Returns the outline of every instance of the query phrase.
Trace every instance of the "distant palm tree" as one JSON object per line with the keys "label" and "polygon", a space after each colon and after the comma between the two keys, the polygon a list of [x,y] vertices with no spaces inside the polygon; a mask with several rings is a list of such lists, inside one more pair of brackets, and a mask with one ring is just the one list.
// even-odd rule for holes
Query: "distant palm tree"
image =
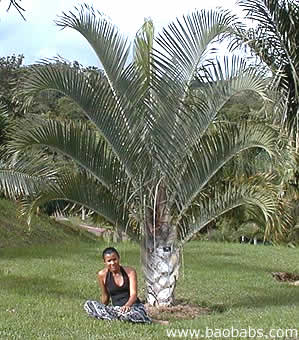
{"label": "distant palm tree", "polygon": [[[227,58],[222,62],[211,63],[215,40],[230,31],[235,19],[225,10],[197,11],[171,24],[154,39],[153,23],[147,20],[136,36],[132,55],[127,41],[111,23],[102,15],[86,5],[74,12],[64,14],[57,23],[61,28],[73,28],[85,37],[99,58],[105,74],[87,74],[62,63],[45,62],[32,68],[30,77],[26,81],[25,92],[29,96],[45,89],[59,91],[73,99],[84,111],[93,128],[83,122],[31,121],[26,125],[23,121],[21,127],[14,135],[10,150],[17,153],[12,167],[0,173],[0,182],[7,193],[14,193],[15,186],[26,193],[31,192],[31,196],[25,196],[24,205],[30,211],[48,201],[65,200],[88,208],[140,241],[147,291],[147,299],[150,304],[169,304],[173,302],[175,285],[178,277],[180,253],[183,245],[209,223],[228,211],[241,205],[246,205],[250,213],[274,225],[278,216],[276,191],[269,176],[260,173],[243,180],[236,185],[227,178],[215,181],[215,174],[237,154],[251,148],[263,148],[273,157],[276,146],[276,132],[265,125],[247,122],[230,124],[216,121],[217,114],[224,104],[235,94],[244,90],[251,90],[263,96],[266,83],[253,68],[248,68],[242,60],[233,57],[231,64]],[[59,164],[48,161],[50,151],[63,155]],[[193,86],[195,79],[198,86]]]}
{"label": "distant palm tree", "polygon": [[299,2],[295,0],[239,0],[238,3],[244,10],[246,14],[246,18],[253,20],[254,26],[246,30],[241,31],[241,40],[247,43],[250,48],[271,71],[274,77],[274,83],[280,91],[280,103],[282,106],[281,114],[278,118],[283,125],[291,134],[296,143],[297,151],[299,147],[299,53],[298,49],[299,39]]}
{"label": "distant palm tree", "polygon": [[6,110],[5,106],[0,104],[0,148],[3,143],[5,139],[6,132],[8,124],[8,120],[6,114]]}

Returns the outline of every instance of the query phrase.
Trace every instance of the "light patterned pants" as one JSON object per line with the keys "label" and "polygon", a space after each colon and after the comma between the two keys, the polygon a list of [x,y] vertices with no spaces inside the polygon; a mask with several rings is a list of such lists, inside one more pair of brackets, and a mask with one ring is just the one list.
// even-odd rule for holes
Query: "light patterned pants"
{"label": "light patterned pants", "polygon": [[116,320],[127,321],[135,323],[150,323],[152,322],[151,318],[147,314],[144,305],[140,303],[133,304],[128,312],[123,312],[120,310],[121,306],[108,306],[93,300],[89,300],[84,303],[84,308],[88,315],[95,318],[103,320]]}

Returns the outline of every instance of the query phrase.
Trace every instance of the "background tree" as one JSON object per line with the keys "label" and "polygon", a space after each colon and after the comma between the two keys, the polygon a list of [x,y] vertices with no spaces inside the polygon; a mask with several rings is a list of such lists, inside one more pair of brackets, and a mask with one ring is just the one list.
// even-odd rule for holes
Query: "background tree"
{"label": "background tree", "polygon": [[[268,71],[272,79],[270,89],[279,89],[276,93],[276,97],[272,97],[274,104],[269,106],[267,111],[267,117],[272,119],[273,123],[289,134],[289,148],[284,155],[284,166],[275,168],[280,177],[280,194],[283,198],[286,209],[290,211],[293,216],[294,228],[298,219],[296,212],[298,209],[298,196],[299,188],[297,179],[297,175],[299,166],[297,153],[299,149],[299,60],[298,48],[299,36],[298,30],[299,24],[299,5],[298,1],[288,0],[239,0],[239,4],[244,10],[247,18],[253,21],[253,25],[248,29],[240,30],[238,38],[241,43],[246,45]],[[295,146],[295,152],[291,149]]]}
{"label": "background tree", "polygon": [[[168,26],[155,39],[153,24],[148,19],[137,34],[134,43],[132,60],[127,39],[102,15],[86,5],[76,12],[64,13],[57,23],[61,28],[72,28],[84,36],[97,54],[104,71],[88,74],[64,64],[43,63],[32,67],[24,89],[28,96],[47,90],[56,90],[69,97],[80,106],[93,128],[83,121],[63,122],[37,119],[21,126],[15,133],[10,148],[15,157],[13,166],[0,173],[0,182],[7,193],[14,193],[16,186],[24,194],[23,205],[30,212],[47,201],[64,200],[86,207],[140,241],[142,258],[147,289],[147,299],[150,304],[169,304],[173,302],[175,285],[178,277],[180,252],[184,244],[203,228],[223,214],[241,205],[246,205],[249,213],[262,219],[270,226],[278,226],[280,217],[276,189],[271,176],[259,173],[236,184],[233,180],[218,181],[215,175],[236,155],[251,148],[263,148],[273,157],[276,152],[276,131],[265,125],[253,122],[239,122],[233,125],[216,119],[220,110],[234,94],[248,89],[264,97],[265,82],[256,71],[237,58],[211,63],[214,40],[230,31],[236,20],[228,11],[197,11]],[[52,150],[64,156],[59,164],[49,160],[48,150]],[[195,90],[192,84],[195,80],[204,85]]]}
{"label": "background tree", "polygon": [[21,78],[24,74],[24,70],[22,67],[24,56],[22,55],[17,56],[13,55],[6,57],[1,57],[0,60],[0,104],[5,111],[10,115],[17,116],[23,116],[24,112],[21,99],[17,95],[20,88]]}
{"label": "background tree", "polygon": [[299,107],[299,55],[297,46],[299,41],[299,5],[298,1],[288,0],[239,0],[238,3],[244,10],[247,18],[254,21],[254,26],[245,30],[239,31],[240,35],[241,41],[246,43],[253,53],[266,65],[273,75],[273,86],[278,87],[280,93],[276,104],[276,115],[275,120],[288,129],[298,151]]}

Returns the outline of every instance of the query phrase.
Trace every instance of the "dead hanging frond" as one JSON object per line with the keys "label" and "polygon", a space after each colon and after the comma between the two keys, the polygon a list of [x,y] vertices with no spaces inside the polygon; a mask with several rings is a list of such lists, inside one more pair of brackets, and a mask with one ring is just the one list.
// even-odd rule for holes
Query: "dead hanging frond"
{"label": "dead hanging frond", "polygon": [[10,10],[11,6],[15,7],[16,9],[24,20],[26,21],[26,20],[22,12],[25,12],[25,9],[22,7],[21,7],[19,3],[22,0],[10,0],[9,6],[7,10],[8,11]]}

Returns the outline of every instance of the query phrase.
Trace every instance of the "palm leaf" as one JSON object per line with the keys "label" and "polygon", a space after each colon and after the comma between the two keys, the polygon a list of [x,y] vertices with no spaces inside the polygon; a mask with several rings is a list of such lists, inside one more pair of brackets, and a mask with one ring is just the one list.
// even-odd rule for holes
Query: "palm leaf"
{"label": "palm leaf", "polygon": [[238,4],[244,9],[247,18],[254,20],[257,25],[256,27],[245,30],[240,29],[236,31],[236,38],[233,42],[239,44],[245,42],[249,47],[260,59],[264,63],[268,66],[273,73],[273,82],[282,92],[280,96],[285,95],[284,101],[287,105],[286,119],[282,116],[282,122],[287,126],[290,132],[294,128],[298,130],[297,126],[299,82],[298,72],[299,66],[299,58],[297,49],[299,17],[299,6],[296,1],[282,0],[239,0]]}
{"label": "palm leaf", "polygon": [[116,201],[115,197],[98,182],[95,186],[95,181],[87,176],[83,173],[76,173],[72,172],[63,174],[54,182],[49,183],[43,190],[38,192],[34,195],[23,197],[21,202],[22,204],[22,214],[28,216],[29,224],[32,215],[36,208],[48,202],[61,200],[66,201],[91,210],[102,217],[111,224],[116,225],[136,239],[136,235],[133,235],[129,227],[129,217],[124,205]]}
{"label": "palm leaf", "polygon": [[[174,108],[172,110],[165,108],[153,124],[152,134],[157,152],[161,157],[161,166],[163,170],[170,178],[174,178],[178,167],[183,163],[186,156],[189,155],[192,149],[200,140],[200,138],[217,117],[218,113],[231,97],[243,91],[249,90],[254,92],[266,99],[265,91],[268,82],[262,78],[260,72],[248,66],[244,59],[236,57],[231,59],[227,58],[210,65],[209,69],[200,70],[191,88],[184,104],[175,103],[176,98],[172,101],[180,107],[178,115]],[[163,108],[159,110],[155,106],[155,112],[160,112]]]}
{"label": "palm leaf", "polygon": [[194,149],[192,154],[185,160],[183,169],[181,169],[181,178],[176,177],[178,185],[177,191],[181,208],[180,217],[195,198],[216,173],[235,156],[245,150],[253,148],[262,148],[271,156],[276,147],[277,137],[277,132],[273,129],[262,124],[250,123],[245,123],[239,126],[232,125],[223,126],[217,126],[214,133],[210,135],[206,135]]}
{"label": "palm leaf", "polygon": [[[211,44],[223,34],[228,32],[236,19],[229,11],[220,9],[216,10],[201,10],[195,11],[189,15],[183,16],[181,20],[177,19],[175,23],[169,24],[168,28],[163,29],[162,33],[156,39],[158,46],[163,50],[163,54],[156,51],[156,57],[160,57],[161,60],[158,66],[167,65],[167,73],[171,75],[184,89],[188,88],[196,73],[198,67],[203,65],[211,58]],[[163,68],[160,72],[164,73]]]}
{"label": "palm leaf", "polygon": [[77,70],[65,65],[46,64],[42,66],[33,66],[31,70],[31,74],[26,81],[24,88],[24,92],[29,96],[41,91],[48,89],[59,91],[73,99],[84,111],[91,122],[93,122],[100,133],[106,140],[115,154],[124,165],[127,173],[131,178],[136,174],[136,166],[141,154],[135,151],[144,149],[144,144],[141,138],[144,126],[141,126],[137,115],[132,114],[123,116],[124,113],[115,99],[108,83],[99,75],[96,89],[93,87],[87,76]]}
{"label": "palm leaf", "polygon": [[284,1],[274,0],[239,0],[238,4],[243,8],[248,18],[258,22],[258,29],[248,31],[253,35],[248,40],[249,46],[253,48],[256,53],[261,56],[262,60],[267,61],[268,66],[272,67],[276,65],[290,65],[293,70],[293,76],[298,80],[297,70],[298,65],[294,64],[295,58],[298,58],[297,53],[294,54],[297,43],[297,39],[298,33],[296,28],[299,22],[298,16],[299,12],[299,7],[295,2],[283,0]]}
{"label": "palm leaf", "polygon": [[38,122],[36,126],[31,119],[27,124],[23,122],[12,142],[10,146],[10,151],[17,150],[26,152],[29,148],[33,150],[42,150],[46,148],[67,157],[77,164],[80,168],[86,171],[104,186],[119,196],[124,194],[125,189],[121,190],[122,187],[126,188],[124,182],[127,178],[124,169],[112,152],[105,141],[97,136],[97,133],[89,128],[87,124],[83,123],[62,123],[58,121],[53,121],[49,120],[42,123]]}
{"label": "palm leaf", "polygon": [[124,67],[127,62],[129,54],[129,47],[127,41],[114,25],[110,22],[106,16],[99,12],[97,12],[91,7],[85,4],[79,8],[75,8],[76,12],[63,13],[56,22],[57,25],[63,29],[70,28],[79,32],[89,43],[99,58],[109,82],[111,86],[114,90],[118,90],[117,85]]}
{"label": "palm leaf", "polygon": [[135,37],[134,44],[133,54],[134,58],[134,64],[142,75],[143,77],[143,81],[145,89],[147,90],[151,84],[152,72],[152,58],[154,39],[154,26],[152,20],[147,19],[137,33]]}
{"label": "palm leaf", "polygon": [[62,168],[59,164],[55,164],[55,167],[51,167],[48,161],[48,158],[39,152],[29,155],[16,152],[11,159],[6,156],[0,164],[0,190],[4,192],[4,194],[10,198],[15,199],[25,195],[30,195],[43,190],[48,184],[56,180],[57,174],[61,172]]}
{"label": "palm leaf", "polygon": [[[189,240],[198,232],[204,228],[209,223],[229,211],[242,205],[247,206],[247,212],[256,219],[262,221],[270,226],[272,230],[275,226],[277,231],[279,218],[284,219],[278,214],[281,213],[279,200],[277,196],[277,191],[273,183],[273,175],[263,175],[259,174],[258,176],[251,178],[246,182],[235,185],[231,182],[221,184],[221,190],[217,190],[217,185],[213,190],[202,191],[201,195],[195,200],[188,214],[184,215],[184,219],[180,223],[179,229],[181,240],[181,246]],[[282,232],[285,226],[282,223],[281,230]],[[287,218],[284,217],[287,222]]]}
{"label": "palm leaf", "polygon": [[[55,23],[62,28],[68,28],[73,29],[80,33],[89,43],[99,58],[115,101],[118,105],[119,113],[126,122],[129,118],[124,111],[131,111],[133,106],[128,104],[133,98],[133,102],[139,97],[142,92],[142,80],[129,61],[130,45],[127,40],[103,13],[96,11],[91,7],[85,4],[79,8],[75,8],[75,12],[63,13]],[[133,96],[131,92],[135,92]]]}
{"label": "palm leaf", "polygon": [[[152,60],[152,81],[155,99],[154,106],[154,118],[151,123],[153,127],[152,132],[153,141],[156,151],[156,157],[164,160],[164,163],[173,164],[173,159],[180,159],[180,150],[185,144],[185,140],[189,133],[188,128],[191,126],[186,127],[186,119],[189,123],[192,118],[188,120],[188,110],[185,109],[184,105],[190,91],[190,85],[197,73],[199,67],[205,65],[209,60],[211,50],[210,45],[215,39],[228,30],[229,26],[233,22],[233,18],[227,11],[206,11],[196,11],[190,15],[184,17],[176,22],[169,25],[155,40],[158,47],[154,49]],[[165,154],[165,150],[169,150],[172,156]],[[165,163],[165,159],[170,160]]]}

